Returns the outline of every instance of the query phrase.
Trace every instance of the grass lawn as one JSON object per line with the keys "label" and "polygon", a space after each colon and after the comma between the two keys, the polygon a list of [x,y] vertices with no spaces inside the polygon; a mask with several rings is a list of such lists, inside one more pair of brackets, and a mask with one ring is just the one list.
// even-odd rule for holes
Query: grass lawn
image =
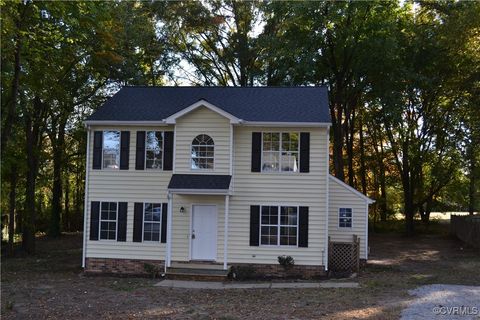
{"label": "grass lawn", "polygon": [[434,283],[449,284],[480,285],[480,252],[463,247],[462,243],[449,237],[445,232],[437,232],[433,235],[420,235],[410,239],[397,234],[385,233],[372,235],[369,241],[371,251],[369,263],[356,280],[362,287],[357,289],[233,289],[224,291],[175,289],[152,287],[158,280],[135,278],[87,277],[82,274],[81,265],[82,234],[66,235],[57,240],[42,237],[37,244],[37,255],[30,257],[3,258],[1,268],[1,319],[104,319],[143,319],[147,318],[184,319],[343,319],[351,318],[364,319],[397,319],[401,311],[411,298],[407,291],[421,285]]}

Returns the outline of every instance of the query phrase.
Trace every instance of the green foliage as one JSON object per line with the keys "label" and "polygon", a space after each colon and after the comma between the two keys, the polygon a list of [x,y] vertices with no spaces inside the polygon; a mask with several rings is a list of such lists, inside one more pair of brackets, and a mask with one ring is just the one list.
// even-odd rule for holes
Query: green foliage
{"label": "green foliage", "polygon": [[229,279],[238,280],[238,281],[251,280],[256,278],[256,272],[254,267],[250,265],[242,265],[238,266],[231,266],[228,275]]}
{"label": "green foliage", "polygon": [[280,256],[278,256],[278,263],[286,269],[288,269],[294,266],[295,262],[293,257],[284,255]]}

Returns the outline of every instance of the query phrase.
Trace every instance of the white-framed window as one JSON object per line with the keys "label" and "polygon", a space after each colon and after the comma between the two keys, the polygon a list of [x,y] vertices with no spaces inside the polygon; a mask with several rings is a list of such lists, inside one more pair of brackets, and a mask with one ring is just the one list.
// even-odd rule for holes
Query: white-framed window
{"label": "white-framed window", "polygon": [[116,240],[117,225],[118,211],[118,202],[101,202],[100,221],[100,240]]}
{"label": "white-framed window", "polygon": [[299,172],[299,140],[300,134],[297,132],[262,132],[262,172]]}
{"label": "white-framed window", "polygon": [[143,236],[143,241],[160,241],[162,207],[162,203],[144,203]]}
{"label": "white-framed window", "polygon": [[120,163],[120,131],[103,131],[103,143],[102,150],[103,168],[114,169],[119,169]]}
{"label": "white-framed window", "polygon": [[145,169],[163,169],[163,161],[164,139],[164,132],[160,131],[146,131],[145,156]]}
{"label": "white-framed window", "polygon": [[214,167],[214,143],[213,139],[209,136],[205,134],[201,134],[193,139],[191,149],[191,169],[208,169],[212,170]]}
{"label": "white-framed window", "polygon": [[352,208],[339,208],[339,227],[342,228],[351,228],[352,226]]}
{"label": "white-framed window", "polygon": [[260,245],[296,246],[298,242],[298,207],[294,206],[261,206],[260,229]]}

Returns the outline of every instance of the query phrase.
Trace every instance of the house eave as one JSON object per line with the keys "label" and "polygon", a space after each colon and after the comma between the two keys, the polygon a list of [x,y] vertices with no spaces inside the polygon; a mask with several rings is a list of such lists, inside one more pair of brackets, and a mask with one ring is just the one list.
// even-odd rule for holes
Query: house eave
{"label": "house eave", "polygon": [[229,195],[231,194],[230,190],[226,189],[174,189],[170,188],[168,189],[167,189],[169,193],[174,194],[197,195]]}
{"label": "house eave", "polygon": [[241,122],[242,120],[214,105],[203,99],[201,99],[195,103],[175,113],[164,119],[165,123],[170,124],[175,124],[177,119],[195,110],[200,107],[205,107],[218,114],[230,120],[230,123],[237,124]]}
{"label": "house eave", "polygon": [[331,123],[325,122],[285,122],[265,121],[241,121],[238,125],[244,126],[263,127],[322,127],[329,128],[331,125]]}
{"label": "house eave", "polygon": [[120,126],[118,125],[125,126],[168,126],[169,124],[162,120],[160,121],[126,121],[106,120],[87,120],[83,122],[87,126],[97,125],[98,126],[104,125],[113,126],[115,125]]}

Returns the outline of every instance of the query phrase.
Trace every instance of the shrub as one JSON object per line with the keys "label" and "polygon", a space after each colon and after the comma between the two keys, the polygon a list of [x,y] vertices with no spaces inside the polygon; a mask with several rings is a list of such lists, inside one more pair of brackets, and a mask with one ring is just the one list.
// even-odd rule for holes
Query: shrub
{"label": "shrub", "polygon": [[255,269],[251,266],[250,265],[247,265],[243,266],[234,266],[230,267],[229,273],[228,276],[230,279],[242,281],[245,280],[253,279],[256,277],[256,273]]}
{"label": "shrub", "polygon": [[278,260],[279,264],[283,266],[285,269],[289,269],[290,268],[294,265],[294,258],[290,256],[282,255],[283,256],[278,256]]}
{"label": "shrub", "polygon": [[146,273],[150,274],[153,277],[151,278],[155,278],[159,276],[160,272],[161,271],[159,267],[152,264],[146,263],[144,265],[144,269]]}

